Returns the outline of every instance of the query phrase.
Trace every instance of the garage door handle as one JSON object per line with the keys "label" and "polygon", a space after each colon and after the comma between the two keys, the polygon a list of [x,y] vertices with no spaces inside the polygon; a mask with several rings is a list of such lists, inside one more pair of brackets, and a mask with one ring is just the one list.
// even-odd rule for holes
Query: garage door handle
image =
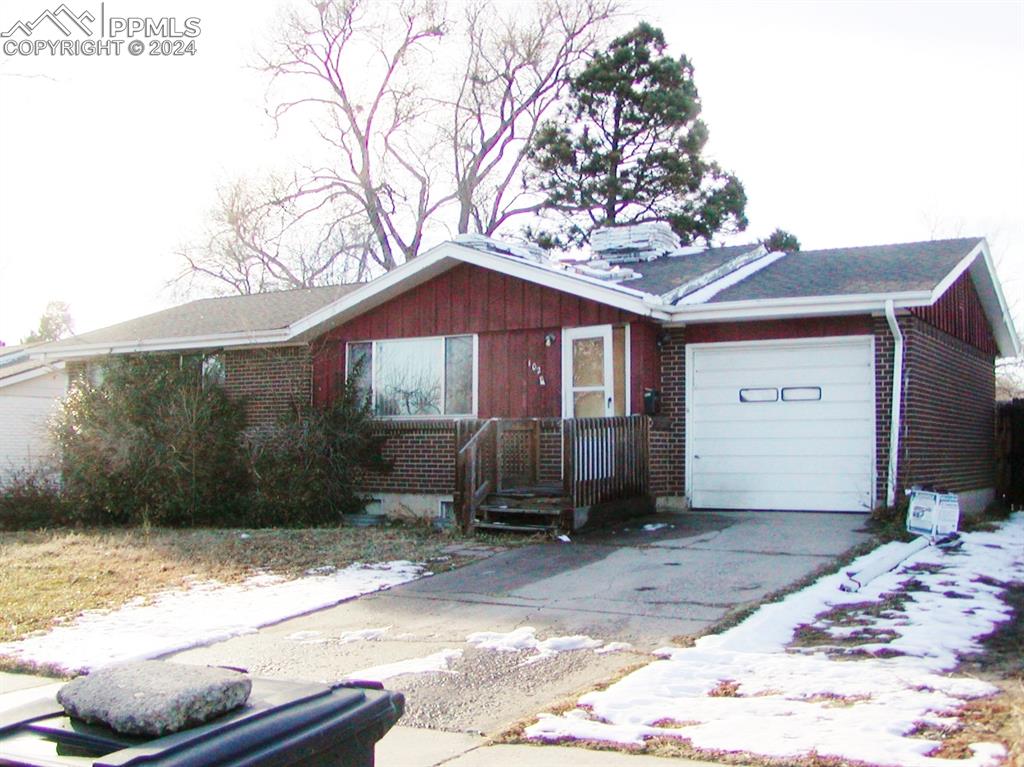
{"label": "garage door handle", "polygon": [[693,455],[694,459],[700,459],[701,456],[697,455]]}

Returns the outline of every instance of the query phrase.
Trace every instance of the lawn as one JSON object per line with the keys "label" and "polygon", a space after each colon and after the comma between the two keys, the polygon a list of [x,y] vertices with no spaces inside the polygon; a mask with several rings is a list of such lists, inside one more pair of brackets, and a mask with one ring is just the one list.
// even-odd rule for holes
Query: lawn
{"label": "lawn", "polygon": [[465,564],[466,558],[444,553],[454,543],[512,546],[530,539],[516,537],[490,538],[478,535],[469,540],[451,532],[439,533],[421,524],[392,524],[367,528],[274,529],[252,530],[222,529],[182,530],[178,529],[53,531],[0,533],[0,643],[19,639],[88,610],[116,608],[135,598],[185,586],[191,581],[213,579],[227,583],[239,582],[259,571],[267,571],[286,576],[299,576],[311,568],[399,560],[427,563],[435,573]]}

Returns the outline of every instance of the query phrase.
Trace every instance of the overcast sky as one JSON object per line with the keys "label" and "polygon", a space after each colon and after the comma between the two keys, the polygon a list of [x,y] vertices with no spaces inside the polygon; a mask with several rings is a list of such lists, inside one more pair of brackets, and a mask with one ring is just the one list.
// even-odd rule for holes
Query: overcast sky
{"label": "overcast sky", "polygon": [[[750,227],[740,242],[760,238],[780,226],[798,235],[805,249],[976,235],[988,237],[1019,327],[1024,326],[1024,1],[986,3],[690,2],[647,0],[638,13],[617,22],[624,32],[642,17],[663,28],[672,53],[686,53],[693,62],[711,136],[710,153],[746,184]],[[0,340],[14,344],[34,327],[49,300],[67,301],[79,331],[87,331],[183,301],[166,284],[181,270],[174,249],[199,235],[219,182],[290,166],[302,152],[295,136],[277,135],[264,115],[262,75],[246,67],[260,43],[272,37],[279,0],[219,3],[178,0],[106,0],[105,14],[202,19],[192,58],[0,56]],[[0,31],[58,5],[54,0],[6,0],[0,8]],[[85,1],[68,8],[98,12],[99,2]]]}

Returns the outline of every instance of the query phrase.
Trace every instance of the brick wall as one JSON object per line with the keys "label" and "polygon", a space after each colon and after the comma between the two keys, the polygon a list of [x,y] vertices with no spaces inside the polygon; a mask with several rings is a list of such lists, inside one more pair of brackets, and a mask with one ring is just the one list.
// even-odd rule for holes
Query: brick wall
{"label": "brick wall", "polygon": [[[875,340],[875,428],[876,450],[876,482],[875,501],[876,505],[885,505],[887,498],[889,448],[889,429],[891,421],[891,411],[893,372],[893,355],[894,341],[886,317],[873,317],[873,332]],[[897,318],[905,337],[909,330],[910,317]],[[904,399],[901,403],[901,423],[905,423],[902,415],[907,405]]]}
{"label": "brick wall", "polygon": [[360,481],[360,490],[365,493],[389,493],[452,494],[455,489],[455,455],[456,425],[454,421],[432,420],[428,421],[381,421],[376,424],[377,431],[387,438],[382,453],[392,464],[392,471],[388,473],[367,472]]}
{"label": "brick wall", "polygon": [[279,347],[275,348],[223,351],[221,355],[225,369],[225,389],[231,397],[245,398],[247,419],[250,428],[272,427],[279,418],[297,405],[307,405],[311,403],[312,391],[312,362],[308,347]]}
{"label": "brick wall", "polygon": [[651,494],[655,496],[675,496],[684,494],[685,442],[686,339],[684,329],[669,329],[663,336],[661,355],[661,404],[660,415],[653,419],[650,434],[649,458],[650,468]]}
{"label": "brick wall", "polygon": [[904,396],[903,434],[901,438],[899,481],[901,487],[917,484],[933,486],[952,492],[994,487],[994,415],[995,393],[994,359],[992,355],[915,318],[908,323]]}
{"label": "brick wall", "polygon": [[[994,405],[995,397],[994,360],[989,354],[934,327],[916,317],[904,315],[897,319],[904,337],[904,372],[900,419],[901,427],[896,502],[901,500],[904,489],[914,484],[933,486],[953,492],[992,487],[994,483]],[[877,317],[875,323],[877,502],[884,505],[887,491],[893,366],[893,340],[885,317]]]}

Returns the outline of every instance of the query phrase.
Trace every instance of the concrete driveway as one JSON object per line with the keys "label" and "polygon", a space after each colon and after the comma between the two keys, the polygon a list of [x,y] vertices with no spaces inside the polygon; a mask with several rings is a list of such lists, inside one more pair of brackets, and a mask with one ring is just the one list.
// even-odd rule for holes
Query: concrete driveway
{"label": "concrete driveway", "polygon": [[[407,693],[407,713],[401,724],[460,733],[489,734],[650,659],[650,651],[683,636],[702,633],[732,610],[758,601],[833,562],[836,556],[866,539],[863,515],[801,513],[687,512],[663,513],[576,537],[570,543],[550,542],[503,551],[461,569],[405,585],[273,626],[254,634],[178,654],[176,660],[247,667],[254,675],[330,682],[384,664],[424,658],[446,651],[461,651],[445,672],[394,676],[385,685]],[[531,653],[482,650],[465,642],[471,632],[507,632],[525,626],[536,627],[537,638],[583,634],[608,642],[631,642],[631,650],[602,654],[589,650],[566,651],[531,663]],[[377,638],[353,641],[353,631],[383,629]]]}

